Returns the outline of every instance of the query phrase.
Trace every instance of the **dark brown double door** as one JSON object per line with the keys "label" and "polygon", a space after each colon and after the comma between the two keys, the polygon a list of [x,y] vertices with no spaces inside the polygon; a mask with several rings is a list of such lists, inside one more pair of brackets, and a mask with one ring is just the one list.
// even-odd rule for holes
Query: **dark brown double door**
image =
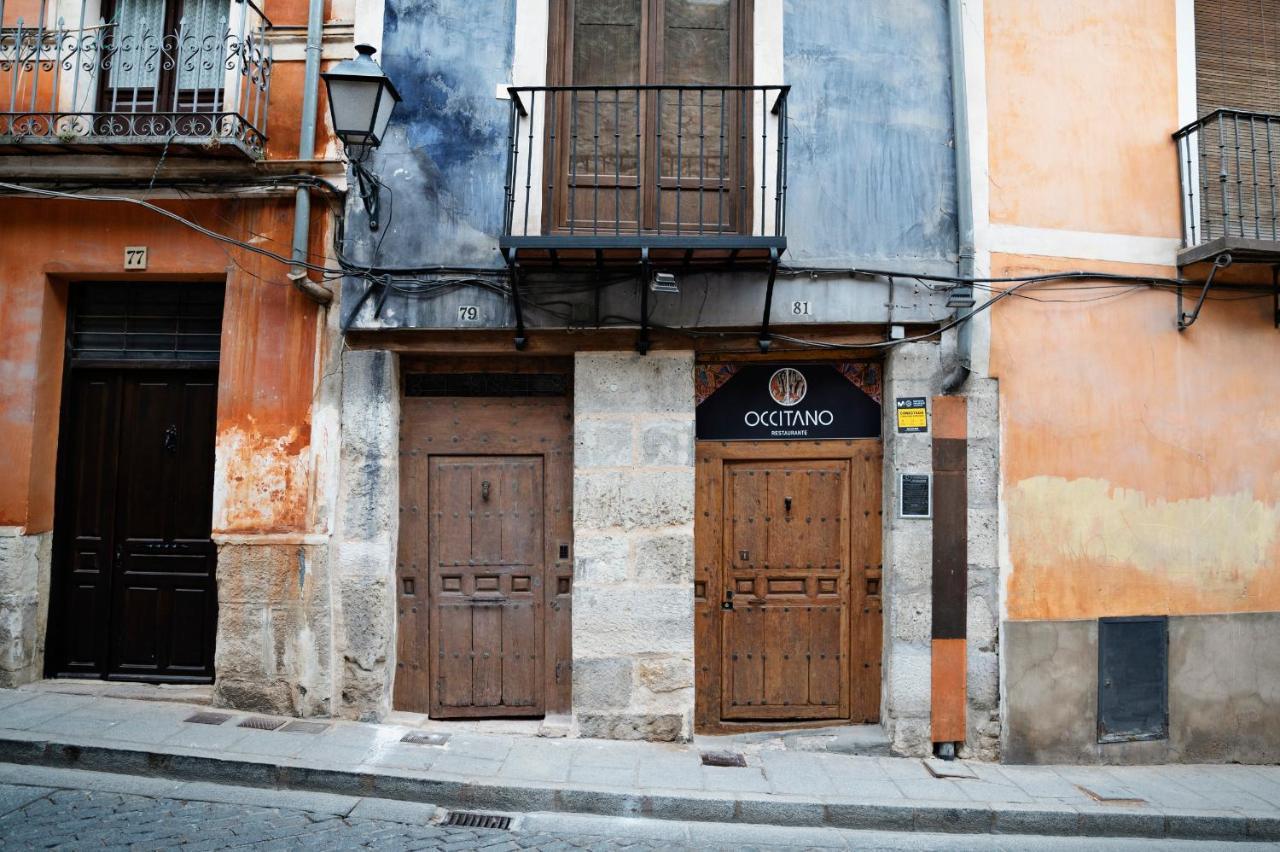
{"label": "dark brown double door", "polygon": [[878,720],[881,640],[880,492],[881,450],[877,440],[755,443],[701,442],[698,447],[696,607],[698,666],[697,724],[704,731],[770,723],[869,722]]}
{"label": "dark brown double door", "polygon": [[211,534],[217,371],[201,369],[85,369],[68,373],[60,448],[53,576],[53,600],[47,646],[49,675],[171,682],[212,682],[217,607],[214,574],[216,553]]}
{"label": "dark brown double door", "polygon": [[409,398],[405,399],[401,489],[402,509],[398,587],[398,654],[394,704],[397,709],[428,713],[435,718],[539,716],[568,711],[570,686],[571,486],[570,410],[566,398]]}

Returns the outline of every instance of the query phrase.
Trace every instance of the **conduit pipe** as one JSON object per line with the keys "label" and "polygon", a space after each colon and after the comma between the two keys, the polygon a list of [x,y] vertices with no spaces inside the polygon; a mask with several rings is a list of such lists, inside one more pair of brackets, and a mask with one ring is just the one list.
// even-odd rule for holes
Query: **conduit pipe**
{"label": "conduit pipe", "polygon": [[[958,250],[958,278],[973,279],[975,267],[975,239],[974,235],[972,174],[970,155],[970,133],[964,39],[964,0],[949,0],[948,4],[952,67],[951,72],[952,91],[954,151],[956,171]],[[957,328],[956,351],[956,363],[943,380],[943,393],[951,394],[958,392],[971,373],[972,321],[960,323]],[[970,310],[962,307],[957,312]]]}
{"label": "conduit pipe", "polygon": [[[301,160],[314,159],[323,35],[324,0],[309,0],[299,147],[297,156]],[[330,304],[334,297],[331,290],[309,279],[305,265],[308,253],[311,210],[310,190],[300,186],[295,193],[295,214],[291,257],[293,265],[288,275],[294,286],[311,299],[322,305]]]}

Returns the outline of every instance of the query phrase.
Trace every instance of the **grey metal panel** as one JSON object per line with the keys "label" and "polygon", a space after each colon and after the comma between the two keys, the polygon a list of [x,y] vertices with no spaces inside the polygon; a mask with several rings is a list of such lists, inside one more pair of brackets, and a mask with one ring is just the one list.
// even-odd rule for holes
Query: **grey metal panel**
{"label": "grey metal panel", "polygon": [[1147,739],[1162,739],[1168,737],[1168,619],[1163,617],[1100,618],[1098,628],[1099,660],[1098,713],[1098,742],[1119,742]]}

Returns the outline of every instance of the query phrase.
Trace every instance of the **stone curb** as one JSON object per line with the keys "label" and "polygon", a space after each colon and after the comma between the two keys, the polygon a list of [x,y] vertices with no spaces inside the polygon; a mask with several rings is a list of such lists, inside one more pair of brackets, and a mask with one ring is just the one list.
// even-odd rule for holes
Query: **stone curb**
{"label": "stone curb", "polygon": [[1195,840],[1280,841],[1280,816],[1255,816],[1226,812],[1171,812],[1024,805],[826,802],[779,796],[725,796],[703,793],[646,794],[553,785],[491,784],[384,771],[378,773],[291,765],[209,755],[0,737],[0,762],[166,778],[431,803],[444,808],[526,812],[562,812],[694,822],[728,822],[873,831],[1014,834]]}

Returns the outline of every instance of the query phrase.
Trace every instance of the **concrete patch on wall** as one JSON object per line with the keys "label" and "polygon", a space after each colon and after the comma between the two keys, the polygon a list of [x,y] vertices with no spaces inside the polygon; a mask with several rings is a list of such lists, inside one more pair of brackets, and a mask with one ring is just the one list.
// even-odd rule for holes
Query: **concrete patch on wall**
{"label": "concrete patch on wall", "polygon": [[693,356],[688,352],[661,352],[643,356],[627,353],[580,353],[576,356],[574,396],[575,470],[574,478],[573,707],[576,730],[582,736],[619,739],[684,740],[691,736],[694,699],[693,543],[694,441]]}
{"label": "concrete patch on wall", "polygon": [[249,541],[219,545],[217,575],[219,610],[215,665],[215,703],[221,706],[280,715],[323,716],[332,713],[331,604],[327,546],[310,544],[253,543]]}
{"label": "concrete patch on wall", "polygon": [[43,678],[44,648],[49,599],[52,540],[52,533],[23,534],[17,529],[12,535],[0,528],[0,688],[10,688]]}
{"label": "concrete patch on wall", "polygon": [[332,547],[335,641],[339,658],[335,659],[336,715],[366,721],[381,720],[390,709],[390,696],[394,673],[396,613],[394,593],[399,506],[399,433],[400,393],[398,359],[392,352],[376,351],[348,351],[342,355],[343,388],[341,409],[340,460],[336,529]]}
{"label": "concrete patch on wall", "polygon": [[[1008,617],[1015,619],[1063,619],[1150,613],[1184,614],[1273,609],[1280,598],[1280,574],[1274,567],[1280,552],[1280,507],[1242,492],[1179,500],[1154,499],[1139,491],[1115,487],[1105,479],[1038,476],[1021,480],[1007,490],[1007,506],[1013,569],[1008,584]],[[1113,590],[1113,594],[1100,596],[1099,589]]]}
{"label": "concrete patch on wall", "polygon": [[1178,759],[1193,762],[1230,762],[1272,764],[1280,762],[1280,613],[1271,612],[1170,618],[1169,689],[1171,742]]}
{"label": "concrete patch on wall", "polygon": [[1098,621],[1007,621],[1002,628],[1002,652],[1005,656],[1006,678],[1004,759],[1013,763],[1129,763],[1205,762],[1274,763],[1280,759],[1280,612],[1173,617],[1169,618],[1169,739],[1099,744],[1098,739]]}

